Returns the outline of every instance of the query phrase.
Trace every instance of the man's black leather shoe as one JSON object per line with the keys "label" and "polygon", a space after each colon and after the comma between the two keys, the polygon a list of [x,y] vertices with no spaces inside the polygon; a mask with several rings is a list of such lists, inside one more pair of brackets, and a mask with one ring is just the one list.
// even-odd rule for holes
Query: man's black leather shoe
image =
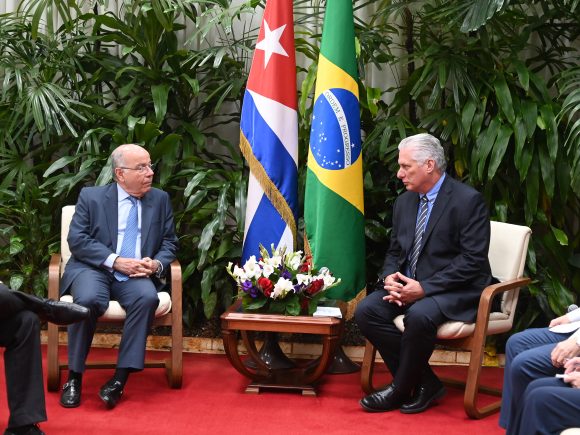
{"label": "man's black leather shoe", "polygon": [[424,385],[419,385],[411,400],[401,405],[400,410],[401,413],[410,414],[419,413],[424,411],[435,401],[441,398],[446,394],[446,390],[442,383],[437,379],[430,382]]}
{"label": "man's black leather shoe", "polygon": [[45,435],[45,433],[41,430],[37,424],[29,424],[31,425],[19,426],[20,427],[7,428],[4,433],[4,435]]}
{"label": "man's black leather shoe", "polygon": [[86,319],[89,315],[89,309],[80,305],[73,303],[57,301],[49,299],[43,299],[37,313],[41,320],[46,321],[60,325],[69,325]]}
{"label": "man's black leather shoe", "polygon": [[384,389],[369,395],[360,400],[360,404],[363,409],[368,412],[385,412],[400,408],[401,404],[407,400],[408,400],[408,396],[400,393],[393,384],[391,384]]}
{"label": "man's black leather shoe", "polygon": [[67,382],[63,385],[61,394],[60,403],[63,407],[68,408],[74,408],[80,406],[81,392],[81,381],[77,379],[72,379]]}
{"label": "man's black leather shoe", "polygon": [[120,381],[110,380],[100,388],[99,396],[109,409],[111,409],[115,407],[121,398],[123,394],[123,386]]}

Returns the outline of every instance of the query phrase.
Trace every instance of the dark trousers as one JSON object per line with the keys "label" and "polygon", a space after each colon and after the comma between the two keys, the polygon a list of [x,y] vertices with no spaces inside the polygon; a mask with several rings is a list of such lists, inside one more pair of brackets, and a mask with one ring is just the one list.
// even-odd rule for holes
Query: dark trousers
{"label": "dark trousers", "polygon": [[560,379],[551,377],[534,380],[526,388],[521,401],[521,405],[518,409],[512,423],[508,429],[507,434],[520,435],[557,435],[567,428],[580,426],[580,390],[571,387]]}
{"label": "dark trousers", "polygon": [[546,377],[552,377],[557,373],[563,373],[562,369],[554,367],[551,360],[551,353],[556,344],[569,337],[571,333],[560,334],[549,331],[549,328],[532,328],[512,335],[506,343],[506,360],[504,370],[504,380],[499,425],[507,429],[507,433],[513,433],[516,416],[520,415],[524,404],[524,395],[527,387],[532,381]]}
{"label": "dark trousers", "polygon": [[42,361],[40,342],[40,323],[36,314],[30,310],[31,308],[26,296],[18,292],[13,292],[3,285],[0,285],[0,346],[5,347],[4,356],[5,372],[8,402],[10,414],[8,426],[13,427],[36,423],[47,420],[43,384]]}
{"label": "dark trousers", "polygon": [[[437,304],[430,298],[423,298],[409,306],[401,307],[383,300],[388,293],[382,289],[377,289],[358,304],[355,314],[355,320],[364,336],[376,347],[393,376],[393,382],[397,389],[405,394],[410,394],[418,384],[427,382],[435,377],[428,362],[435,346],[437,327],[448,320],[441,312]],[[402,334],[392,321],[401,314],[405,315],[405,329]]]}
{"label": "dark trousers", "polygon": [[117,368],[128,368],[133,371],[144,369],[146,340],[159,301],[155,287],[150,278],[136,278],[121,282],[117,281],[110,273],[93,269],[87,269],[79,274],[73,282],[70,291],[73,296],[74,302],[90,309],[90,315],[87,320],[68,326],[68,347],[69,369],[82,374],[85,370],[86,360],[96,328],[97,319],[105,312],[111,299],[117,300],[125,310],[127,315],[124,325],[117,364]]}

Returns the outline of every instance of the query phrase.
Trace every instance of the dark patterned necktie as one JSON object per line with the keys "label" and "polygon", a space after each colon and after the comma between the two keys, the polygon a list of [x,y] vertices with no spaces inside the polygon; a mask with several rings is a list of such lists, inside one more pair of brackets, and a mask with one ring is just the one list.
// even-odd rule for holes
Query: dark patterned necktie
{"label": "dark patterned necktie", "polygon": [[411,253],[409,264],[410,277],[414,279],[416,275],[416,268],[422,240],[425,229],[426,224],[429,200],[428,200],[426,194],[420,198],[420,205],[413,243]]}
{"label": "dark patterned necktie", "polygon": [[[131,201],[132,205],[127,219],[126,226],[119,256],[125,258],[135,258],[136,245],[138,234],[138,221],[137,198],[130,196],[127,198]],[[121,272],[115,271],[114,274],[115,278],[119,281],[125,281],[129,279],[129,277]]]}

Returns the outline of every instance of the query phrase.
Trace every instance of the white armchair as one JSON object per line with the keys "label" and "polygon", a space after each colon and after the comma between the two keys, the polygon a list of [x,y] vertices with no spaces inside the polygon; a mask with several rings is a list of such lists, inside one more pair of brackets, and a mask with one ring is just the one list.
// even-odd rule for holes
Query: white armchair
{"label": "white armchair", "polygon": [[[158,292],[159,304],[155,314],[154,326],[171,326],[171,346],[168,358],[160,360],[146,358],[145,367],[165,367],[170,388],[180,388],[182,384],[182,283],[181,266],[176,259],[170,266],[170,285],[171,295],[167,292]],[[62,208],[61,227],[61,249],[59,254],[53,254],[49,265],[48,288],[48,297],[57,300],[59,299],[60,280],[65,266],[71,255],[67,241],[70,224],[75,210],[75,206],[66,206]],[[57,391],[60,387],[60,375],[62,370],[68,368],[68,361],[59,359],[59,327],[49,322],[48,327],[47,360],[47,386],[49,391]],[[127,314],[117,301],[110,301],[108,309],[98,320],[98,325],[123,322]],[[87,363],[87,368],[115,368],[115,361],[89,361]],[[61,300],[72,302],[72,295],[64,295]]]}

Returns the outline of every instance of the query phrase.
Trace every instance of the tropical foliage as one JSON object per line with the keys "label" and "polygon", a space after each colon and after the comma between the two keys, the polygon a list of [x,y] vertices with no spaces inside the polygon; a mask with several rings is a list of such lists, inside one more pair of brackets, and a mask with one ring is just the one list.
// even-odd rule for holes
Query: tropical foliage
{"label": "tropical foliage", "polygon": [[[171,193],[181,240],[180,259],[184,268],[186,321],[212,316],[230,303],[236,291],[224,268],[240,256],[245,206],[246,170],[237,148],[239,111],[262,4],[257,0],[241,3],[227,0],[122,0],[116,8],[111,0],[25,0],[18,11],[0,17],[0,279],[42,295],[46,290],[46,271],[49,254],[58,249],[60,207],[74,203],[81,186],[108,183],[112,178],[106,162],[113,147],[131,141],[146,146],[157,165],[156,184]],[[442,138],[448,146],[451,172],[484,192],[494,219],[530,225],[534,231],[526,268],[532,279],[520,326],[562,312],[580,289],[579,219],[580,203],[580,88],[578,0],[533,1],[485,0],[374,1],[356,0],[355,7],[364,160],[368,282],[373,282],[388,241],[391,204],[402,188],[396,177],[396,145],[403,136],[426,130]],[[299,56],[300,163],[304,164],[308,144],[311,107],[324,3],[317,0],[295,0],[296,46]]]}

